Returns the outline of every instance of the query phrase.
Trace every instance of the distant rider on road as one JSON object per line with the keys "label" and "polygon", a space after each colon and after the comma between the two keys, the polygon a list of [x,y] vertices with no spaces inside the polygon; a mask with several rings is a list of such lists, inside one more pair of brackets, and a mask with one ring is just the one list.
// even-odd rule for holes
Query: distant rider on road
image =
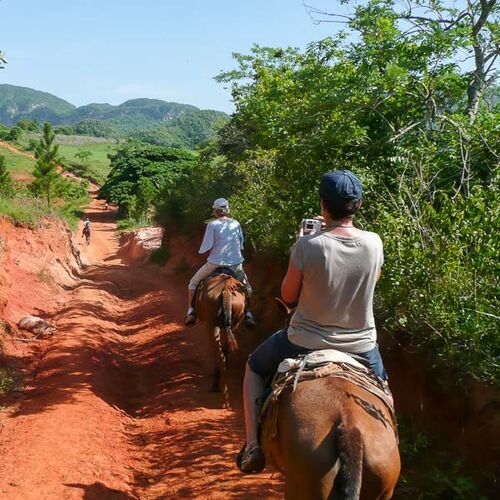
{"label": "distant rider on road", "polygon": [[90,240],[91,222],[88,217],[87,217],[84,223],[83,229],[82,232],[82,237],[86,237],[88,242]]}

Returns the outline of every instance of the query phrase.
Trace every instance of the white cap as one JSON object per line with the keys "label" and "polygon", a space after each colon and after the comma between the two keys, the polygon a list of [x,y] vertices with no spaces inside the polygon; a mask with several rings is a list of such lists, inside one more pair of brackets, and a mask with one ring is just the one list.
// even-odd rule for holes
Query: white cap
{"label": "white cap", "polygon": [[212,208],[218,210],[226,209],[227,211],[229,208],[229,203],[227,199],[223,198],[219,198],[214,201]]}

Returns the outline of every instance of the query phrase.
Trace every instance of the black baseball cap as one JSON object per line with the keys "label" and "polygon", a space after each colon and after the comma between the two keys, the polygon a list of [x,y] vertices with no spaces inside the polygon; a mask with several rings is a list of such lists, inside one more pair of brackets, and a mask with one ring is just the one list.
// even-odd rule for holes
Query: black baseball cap
{"label": "black baseball cap", "polygon": [[326,173],[322,176],[319,189],[319,194],[326,202],[335,204],[342,202],[361,200],[362,196],[362,184],[359,178],[352,172],[348,170],[338,170]]}

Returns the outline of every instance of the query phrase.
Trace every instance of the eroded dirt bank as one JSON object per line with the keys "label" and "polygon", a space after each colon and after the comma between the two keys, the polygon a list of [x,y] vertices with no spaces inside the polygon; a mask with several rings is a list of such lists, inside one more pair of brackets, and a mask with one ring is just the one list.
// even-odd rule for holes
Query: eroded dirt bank
{"label": "eroded dirt bank", "polygon": [[[52,337],[29,344],[22,353],[11,349],[8,362],[26,370],[25,387],[11,393],[0,416],[0,498],[10,499],[201,498],[278,498],[282,496],[281,481],[268,473],[249,477],[241,476],[232,463],[243,438],[242,420],[239,397],[240,371],[234,367],[231,378],[234,410],[220,410],[220,395],[207,392],[210,384],[202,326],[187,330],[183,326],[185,282],[178,276],[183,264],[174,257],[162,271],[153,266],[127,266],[117,257],[118,247],[113,214],[94,201],[88,212],[93,224],[92,244],[88,247],[80,245],[82,260],[88,264],[82,272],[69,265],[63,286],[25,281],[26,288],[16,288],[16,297],[9,297],[7,316],[12,322],[25,312],[36,312],[57,323],[58,330]],[[12,290],[12,283],[6,283],[3,291]],[[59,284],[59,275],[51,275]]]}

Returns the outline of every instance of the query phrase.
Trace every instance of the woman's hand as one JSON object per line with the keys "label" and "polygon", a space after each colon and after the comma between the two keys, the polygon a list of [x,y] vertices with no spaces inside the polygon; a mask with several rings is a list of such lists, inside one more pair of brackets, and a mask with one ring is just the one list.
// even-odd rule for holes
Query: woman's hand
{"label": "woman's hand", "polygon": [[325,229],[326,225],[325,218],[323,216],[319,215],[318,215],[314,217],[313,218],[313,219],[321,221],[322,226],[322,230]]}

